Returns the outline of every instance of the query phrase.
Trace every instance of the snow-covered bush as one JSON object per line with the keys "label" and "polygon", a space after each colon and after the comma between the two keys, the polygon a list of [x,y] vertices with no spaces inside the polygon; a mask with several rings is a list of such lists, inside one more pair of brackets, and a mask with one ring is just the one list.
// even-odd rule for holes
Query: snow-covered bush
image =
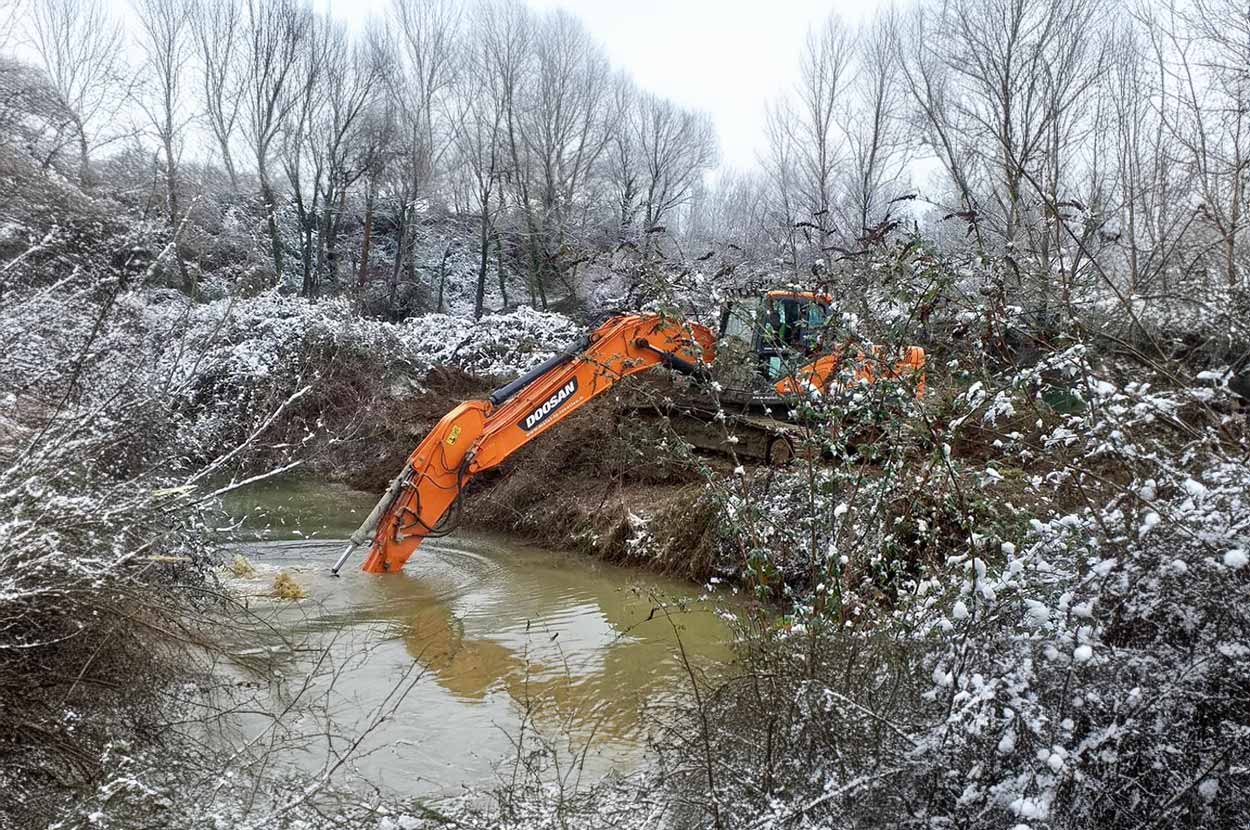
{"label": "snow-covered bush", "polygon": [[[891,405],[882,434],[832,463],[801,462],[788,472],[716,478],[726,539],[738,542],[736,575],[750,585],[789,588],[784,621],[751,614],[743,621],[742,671],[723,684],[708,683],[698,704],[659,739],[666,782],[699,807],[694,823],[734,826],[1137,827],[1153,822],[1194,826],[1246,826],[1250,818],[1250,651],[1250,429],[1242,402],[1218,373],[1212,379],[1160,357],[1143,363],[1075,338],[1004,372],[1004,357],[961,343],[930,363],[930,383],[948,391],[903,418],[913,429],[897,431]],[[822,429],[845,422],[850,400],[831,394],[803,407]],[[974,312],[992,328],[1003,318],[991,308]]]}
{"label": "snow-covered bush", "polygon": [[476,321],[445,315],[426,315],[410,319],[402,324],[402,340],[411,353],[432,366],[454,367],[472,375],[489,378],[508,378],[525,372],[571,344],[584,330],[564,315],[536,311],[523,305],[514,311],[503,314],[489,314]]}
{"label": "snow-covered bush", "polygon": [[135,319],[112,301],[106,274],[61,281],[55,288],[10,293],[0,304],[0,334],[8,347],[0,352],[0,630],[0,674],[4,679],[4,705],[0,707],[0,784],[7,794],[0,804],[0,824],[20,823],[46,815],[64,798],[97,778],[105,746],[158,733],[165,714],[163,693],[178,675],[183,638],[176,634],[204,588],[212,547],[195,505],[200,499],[184,460],[168,450],[180,427],[161,376],[144,355],[123,347]]}
{"label": "snow-covered bush", "polygon": [[310,434],[328,428],[345,429],[367,412],[371,403],[420,392],[426,375],[434,368],[450,368],[493,381],[514,377],[568,345],[582,329],[565,317],[521,308],[507,314],[486,316],[477,322],[447,315],[426,315],[397,324],[360,318],[346,299],[310,301],[271,291],[252,298],[229,298],[197,305],[176,296],[155,303],[150,293],[127,293],[117,303],[129,322],[130,352],[140,340],[180,402],[187,422],[181,436],[185,451],[196,457],[210,457],[216,447],[243,439],[287,399],[306,388],[299,401],[284,413],[289,422],[273,430],[295,448]]}
{"label": "snow-covered bush", "polygon": [[1168,816],[1187,825],[1242,826],[1250,819],[1250,772],[1239,759],[1250,756],[1250,668],[1245,643],[1250,642],[1250,573],[1244,569],[1250,536],[1250,474],[1243,465],[1216,462],[1190,476],[1178,470],[1170,476],[1135,482],[1129,492],[1096,507],[1034,523],[1018,551],[1013,545],[959,562],[965,573],[952,607],[923,620],[916,635],[940,637],[945,645],[926,655],[923,664],[934,684],[921,696],[942,714],[919,740],[931,780],[944,780],[948,813],[971,818],[979,813],[1052,826],[1135,826],[1144,815]]}

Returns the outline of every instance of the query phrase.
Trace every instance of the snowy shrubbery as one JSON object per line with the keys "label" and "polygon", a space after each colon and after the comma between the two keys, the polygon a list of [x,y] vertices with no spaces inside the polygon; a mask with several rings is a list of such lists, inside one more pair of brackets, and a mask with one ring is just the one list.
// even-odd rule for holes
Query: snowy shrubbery
{"label": "snowy shrubbery", "polygon": [[[884,824],[923,827],[1137,827],[1146,816],[1190,826],[1246,826],[1250,815],[1250,521],[1250,467],[1246,466],[1247,417],[1227,387],[1189,386],[1124,365],[1098,364],[1089,349],[1074,345],[1000,379],[995,389],[974,382],[944,406],[945,425],[931,449],[896,450],[889,435],[873,458],[764,475],[724,486],[722,523],[742,540],[739,578],[793,589],[787,626],[759,619],[744,631],[744,676],[719,689],[703,712],[711,735],[674,734],[667,761],[685,796],[697,791],[705,810],[750,817],[749,826]],[[705,769],[683,765],[709,751],[724,771],[711,786]],[[1058,385],[1065,390],[1058,410],[1044,402]]]}
{"label": "snowy shrubbery", "polygon": [[298,445],[309,432],[349,425],[367,411],[371,402],[420,392],[426,375],[434,368],[450,368],[493,381],[516,376],[566,346],[581,330],[569,318],[522,308],[507,314],[488,315],[477,321],[443,315],[426,315],[395,324],[358,317],[347,299],[309,301],[272,292],[248,299],[224,299],[198,306],[176,301],[151,305],[142,294],[126,298],[149,336],[159,341],[152,357],[170,379],[190,416],[185,437],[188,451],[204,457],[225,442],[240,440],[293,394],[309,388],[291,414],[300,418],[296,431],[285,434],[286,442]]}
{"label": "snowy shrubbery", "polygon": [[[707,497],[715,503],[720,568],[785,614],[752,611],[741,622],[740,667],[725,682],[704,681],[701,698],[656,738],[662,762],[657,784],[691,807],[690,824],[761,828],[847,826],[1031,828],[1247,826],[1250,814],[1250,475],[1247,413],[1224,372],[1175,361],[1161,351],[1127,352],[1074,329],[1042,345],[1012,308],[985,301],[977,280],[994,280],[994,268],[925,260],[913,272],[955,270],[960,279],[933,278],[945,288],[908,309],[889,302],[848,322],[868,336],[893,338],[896,320],[940,313],[967,333],[929,350],[929,394],[921,407],[877,389],[850,384],[797,400],[792,418],[801,457],[787,469],[710,472]],[[876,273],[908,272],[893,256]]]}
{"label": "snowy shrubbery", "polygon": [[583,330],[580,326],[563,315],[536,311],[524,306],[505,314],[489,314],[476,321],[465,318],[434,314],[415,317],[401,324],[401,339],[409,351],[428,366],[454,367],[474,376],[486,378],[509,378],[525,372],[571,344]]}
{"label": "snowy shrubbery", "polygon": [[135,316],[113,301],[108,279],[86,278],[59,283],[56,289],[9,293],[0,304],[0,334],[8,347],[0,353],[0,633],[0,676],[4,676],[4,705],[0,709],[0,784],[6,793],[0,819],[46,815],[60,800],[96,779],[105,747],[160,731],[166,711],[164,694],[179,671],[177,654],[187,641],[178,631],[203,591],[212,548],[198,509],[192,469],[169,449],[181,428],[172,403]]}
{"label": "snowy shrubbery", "polygon": [[[1150,478],[1136,478],[1120,493],[1080,511],[1035,520],[1020,542],[970,550],[949,562],[957,581],[937,576],[920,586],[929,589],[910,624],[918,641],[942,643],[925,650],[919,665],[933,684],[920,695],[934,720],[910,735],[917,748],[907,766],[943,788],[946,803],[935,814],[976,822],[1038,821],[1050,826],[1134,826],[1143,815],[1169,815],[1185,823],[1240,827],[1250,820],[1250,773],[1241,759],[1250,756],[1250,668],[1245,643],[1250,642],[1250,573],[1243,568],[1250,535],[1250,469],[1231,459],[1161,450],[1124,439],[1114,451],[1099,443],[1097,423],[1089,424],[1090,455],[1119,452],[1123,463],[1150,467]],[[1160,412],[1152,395],[1126,395],[1110,393],[1128,413]]]}
{"label": "snowy shrubbery", "polygon": [[1031,482],[1040,493],[1073,486],[1085,492],[1083,510],[1052,510],[1033,519],[1023,538],[994,549],[968,551],[954,563],[964,574],[951,588],[954,605],[935,592],[924,602],[915,635],[946,641],[924,657],[934,684],[923,696],[946,714],[924,737],[926,766],[960,773],[946,785],[951,811],[970,819],[982,812],[1055,826],[1134,826],[1146,814],[1211,826],[1243,826],[1250,820],[1250,771],[1241,760],[1250,756],[1250,572],[1243,567],[1250,540],[1250,471],[1244,463],[1245,421],[1232,396],[1201,388],[1162,390],[1142,381],[1116,382],[1090,371],[1079,378],[1088,390],[1088,410],[1069,416],[1040,443],[1059,456],[1053,470]]}
{"label": "snowy shrubbery", "polygon": [[505,314],[490,314],[477,321],[441,314],[423,315],[395,324],[358,317],[346,299],[310,301],[271,292],[248,300],[221,300],[189,309],[167,306],[150,309],[152,329],[184,332],[190,341],[191,356],[180,359],[178,372],[202,371],[206,367],[229,382],[247,385],[269,382],[280,376],[297,377],[304,367],[290,361],[301,352],[330,350],[359,357],[380,377],[406,373],[422,376],[434,367],[454,368],[482,378],[505,378],[520,374],[568,345],[582,329],[568,318],[523,307]]}
{"label": "snowy shrubbery", "polygon": [[924,657],[933,685],[922,697],[946,712],[923,736],[925,767],[958,771],[947,786],[948,809],[969,818],[986,809],[1002,817],[1067,826],[1133,826],[1142,815],[1170,814],[1189,823],[1240,827],[1250,818],[1250,772],[1239,759],[1250,757],[1250,667],[1245,644],[1250,641],[1250,572],[1244,570],[1245,547],[1250,538],[1250,470],[1223,461],[1196,472],[1136,483],[1135,490],[1092,509],[1035,522],[1020,547],[969,555],[957,564],[964,572],[952,607],[935,598],[917,629],[917,637],[936,636],[947,643]]}

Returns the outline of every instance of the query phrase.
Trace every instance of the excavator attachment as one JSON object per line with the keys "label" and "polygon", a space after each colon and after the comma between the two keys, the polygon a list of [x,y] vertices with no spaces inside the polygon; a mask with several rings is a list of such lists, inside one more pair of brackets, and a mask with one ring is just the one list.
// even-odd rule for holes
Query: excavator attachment
{"label": "excavator attachment", "polygon": [[714,359],[715,339],[709,328],[693,323],[677,323],[656,314],[635,314],[612,317],[574,346],[492,393],[487,400],[465,401],[444,416],[412,453],[399,474],[361,527],[356,531],[334,567],[336,575],[356,545],[371,544],[362,570],[372,573],[398,572],[426,538],[451,532],[462,493],[473,476],[495,466],[627,376],[661,365],[685,373],[700,373]]}

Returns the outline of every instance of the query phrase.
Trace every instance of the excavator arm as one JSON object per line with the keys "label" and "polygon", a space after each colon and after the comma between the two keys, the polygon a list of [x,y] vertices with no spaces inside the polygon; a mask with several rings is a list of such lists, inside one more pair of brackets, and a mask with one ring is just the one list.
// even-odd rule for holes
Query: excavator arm
{"label": "excavator arm", "polygon": [[426,538],[446,533],[448,510],[458,509],[460,495],[473,476],[498,465],[517,450],[550,429],[624,377],[662,365],[690,374],[714,360],[714,335],[706,327],[692,323],[677,323],[655,314],[631,314],[610,318],[577,344],[491,394],[488,399],[465,401],[445,415],[411,454],[402,471],[352,538],[332,570],[336,575],[356,545],[371,544],[363,570],[372,573],[398,572]]}

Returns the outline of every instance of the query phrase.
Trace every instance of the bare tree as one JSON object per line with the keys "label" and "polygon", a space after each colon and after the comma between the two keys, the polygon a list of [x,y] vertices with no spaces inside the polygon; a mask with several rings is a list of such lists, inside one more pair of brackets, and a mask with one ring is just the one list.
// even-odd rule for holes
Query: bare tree
{"label": "bare tree", "polygon": [[[514,0],[503,0],[497,3],[483,3],[475,22],[475,36],[481,40],[484,65],[502,107],[503,119],[502,125],[505,156],[500,174],[501,183],[507,187],[500,192],[500,208],[497,212],[497,219],[502,219],[507,196],[511,195],[519,213],[525,216],[524,225],[529,228],[530,167],[521,164],[525,157],[525,141],[521,116],[524,105],[522,97],[532,50],[533,26],[530,14],[524,6]],[[531,255],[528,280],[531,302],[536,304],[538,294],[542,289],[541,281],[536,278]],[[499,278],[503,283],[503,234],[497,221],[496,238]]]}
{"label": "bare tree", "polygon": [[394,109],[390,102],[384,99],[376,101],[362,116],[360,127],[357,133],[359,143],[356,148],[357,168],[363,171],[365,198],[361,246],[357,272],[356,286],[361,289],[369,283],[375,211],[380,188],[387,170],[398,150],[397,146],[399,134]]}
{"label": "bare tree", "polygon": [[240,43],[244,25],[243,8],[238,0],[195,0],[191,20],[201,73],[201,96],[205,119],[211,129],[232,188],[236,193],[240,189],[238,173],[231,146],[242,103],[241,63],[243,50]]}
{"label": "bare tree", "polygon": [[966,128],[966,120],[955,106],[953,98],[958,94],[950,71],[937,50],[924,48],[936,30],[935,15],[922,6],[916,8],[897,31],[899,39],[895,49],[896,54],[908,54],[911,59],[901,61],[899,66],[915,109],[913,119],[919,128],[921,146],[929,151],[940,163],[954,192],[956,207],[967,215],[975,216],[978,206],[978,198],[973,185],[974,171],[962,138]]}
{"label": "bare tree", "polygon": [[260,192],[275,270],[275,279],[280,280],[283,272],[283,249],[276,216],[277,202],[270,166],[282,129],[305,101],[299,90],[301,58],[313,28],[313,14],[296,0],[248,0],[244,21],[242,68],[244,134],[251,149],[259,180]]}
{"label": "bare tree", "polygon": [[765,150],[759,158],[768,186],[764,209],[765,232],[770,239],[770,247],[779,257],[783,266],[794,272],[799,268],[798,238],[795,231],[801,214],[806,215],[798,182],[800,177],[799,153],[794,125],[797,119],[788,98],[780,97],[765,106]]}
{"label": "bare tree", "polygon": [[325,175],[321,197],[322,214],[320,219],[317,272],[326,276],[333,286],[337,286],[339,277],[339,256],[338,241],[342,219],[346,209],[348,191],[362,176],[366,176],[377,160],[365,116],[374,102],[380,75],[380,58],[371,42],[350,42],[343,27],[333,26],[328,33],[321,60],[326,96],[323,114],[317,129],[319,143],[313,149],[324,158]]}
{"label": "bare tree", "polygon": [[175,234],[175,255],[185,292],[190,296],[195,294],[194,277],[182,257],[180,251],[178,227],[181,216],[179,201],[179,167],[182,150],[182,137],[189,120],[184,104],[185,65],[191,49],[190,8],[189,0],[133,0],[139,20],[140,46],[144,56],[144,75],[148,82],[137,97],[138,104],[145,114],[159,144],[163,160],[163,175],[166,193],[166,217]]}
{"label": "bare tree", "polygon": [[814,222],[819,228],[822,241],[834,232],[832,222],[836,198],[835,189],[845,132],[843,111],[846,105],[845,99],[853,82],[853,50],[849,31],[837,14],[828,17],[822,26],[808,32],[801,58],[799,80],[795,92],[795,107],[798,120],[794,128],[799,174],[798,185],[804,203],[805,219]]}
{"label": "bare tree", "polygon": [[765,231],[768,223],[765,215],[767,188],[764,175],[756,170],[722,169],[713,181],[701,184],[693,190],[682,233],[688,251],[701,250],[700,256],[705,256],[708,251],[722,250],[736,253],[740,259],[754,266],[766,266],[769,241]]}
{"label": "bare tree", "polygon": [[[1064,286],[1068,286],[1080,260],[1058,261],[1067,239],[1066,219],[1055,212],[1055,204],[1074,200],[1058,189],[1079,179],[1069,175],[1078,138],[1090,123],[1082,106],[1095,91],[1103,68],[1102,0],[1061,0],[1041,5],[1022,0],[963,0],[919,7],[914,14],[907,53],[915,56],[903,68],[931,147],[947,169],[964,209],[993,231],[1000,243],[1015,251],[1028,250],[1041,262],[1043,273],[1057,263],[1066,274]],[[1035,283],[1044,307],[1051,286],[1048,276]]]}
{"label": "bare tree", "polygon": [[898,194],[896,186],[904,176],[908,145],[903,123],[907,94],[900,77],[898,45],[898,13],[891,9],[880,12],[859,30],[855,39],[856,60],[859,68],[853,88],[852,108],[848,118],[847,141],[849,148],[849,178],[845,221],[848,230],[862,236],[882,218],[886,204]]}
{"label": "bare tree", "polygon": [[1185,148],[1201,194],[1200,215],[1204,225],[1212,230],[1217,239],[1226,286],[1238,287],[1241,282],[1239,247],[1247,225],[1250,164],[1250,71],[1250,8],[1230,0],[1196,0],[1180,17],[1188,31],[1172,31],[1169,37],[1174,47],[1177,96],[1187,116],[1174,134]]}
{"label": "bare tree", "polygon": [[[479,249],[478,272],[474,292],[474,318],[479,319],[483,313],[491,242],[495,235],[494,216],[502,201],[502,174],[505,162],[504,127],[506,100],[502,78],[491,70],[491,57],[485,43],[473,38],[458,80],[459,88],[455,97],[457,109],[453,123],[456,139],[456,157],[461,166],[468,184],[469,206],[478,216],[478,241]],[[506,303],[506,288],[500,273],[500,289]]]}
{"label": "bare tree", "polygon": [[78,144],[81,182],[85,185],[92,184],[91,151],[99,140],[105,121],[118,105],[121,91],[121,61],[124,33],[122,26],[108,11],[103,0],[33,0],[29,20],[30,41],[39,62],[72,122]]}
{"label": "bare tree", "polygon": [[771,188],[767,210],[773,243],[790,269],[800,269],[804,260],[817,258],[836,233],[846,231],[836,227],[845,199],[845,177],[843,173],[847,143],[847,123],[854,72],[854,51],[850,33],[840,17],[833,13],[818,27],[809,29],[800,58],[799,77],[792,91],[767,105],[765,112],[766,152],[761,158]]}
{"label": "bare tree", "polygon": [[605,55],[578,20],[558,9],[531,22],[522,8],[511,6],[491,21],[501,26],[503,49],[495,48],[497,70],[503,75],[508,105],[505,118],[514,202],[521,215],[531,286],[543,308],[548,307],[547,284],[555,278],[570,295],[575,291],[564,260],[578,228],[584,228],[590,208],[586,195],[616,117],[609,109],[612,76]]}
{"label": "bare tree", "polygon": [[386,74],[390,82],[390,92],[403,135],[400,145],[404,152],[397,162],[399,213],[397,224],[396,248],[390,290],[392,304],[402,275],[407,272],[409,282],[415,282],[414,236],[420,199],[433,189],[439,165],[450,143],[450,135],[443,118],[445,101],[455,77],[457,46],[460,28],[460,8],[451,0],[393,0],[387,11],[393,38],[390,46],[393,69]]}
{"label": "bare tree", "polygon": [[1175,275],[1188,270],[1187,259],[1202,255],[1197,232],[1206,224],[1197,207],[1196,185],[1203,179],[1192,174],[1201,162],[1191,151],[1202,147],[1188,142],[1194,126],[1191,95],[1182,94],[1188,75],[1183,69],[1187,61],[1175,8],[1142,8],[1137,16],[1117,27],[1109,56],[1104,95],[1113,109],[1117,184],[1115,198],[1118,222],[1107,233],[1123,253],[1123,262],[1113,264],[1123,271],[1126,291],[1135,296],[1168,296],[1175,286]]}
{"label": "bare tree", "polygon": [[690,198],[692,191],[715,161],[717,151],[715,131],[710,120],[705,114],[682,109],[670,101],[651,94],[643,94],[637,101],[636,132],[641,171],[641,205],[644,216],[644,258],[649,247],[650,231]]}
{"label": "bare tree", "polygon": [[286,94],[292,105],[278,133],[281,163],[288,182],[298,231],[302,296],[315,297],[319,291],[316,256],[318,227],[327,159],[322,151],[321,135],[325,110],[328,105],[328,80],[330,73],[343,70],[347,45],[343,27],[325,18],[312,17],[305,35],[300,42],[296,65],[293,69]]}
{"label": "bare tree", "polygon": [[620,241],[634,241],[637,236],[635,226],[640,208],[641,187],[640,152],[636,138],[638,130],[639,99],[640,93],[632,79],[623,72],[613,78],[611,102],[612,109],[621,115],[618,129],[612,130],[604,156],[603,170],[612,194],[614,221]]}

